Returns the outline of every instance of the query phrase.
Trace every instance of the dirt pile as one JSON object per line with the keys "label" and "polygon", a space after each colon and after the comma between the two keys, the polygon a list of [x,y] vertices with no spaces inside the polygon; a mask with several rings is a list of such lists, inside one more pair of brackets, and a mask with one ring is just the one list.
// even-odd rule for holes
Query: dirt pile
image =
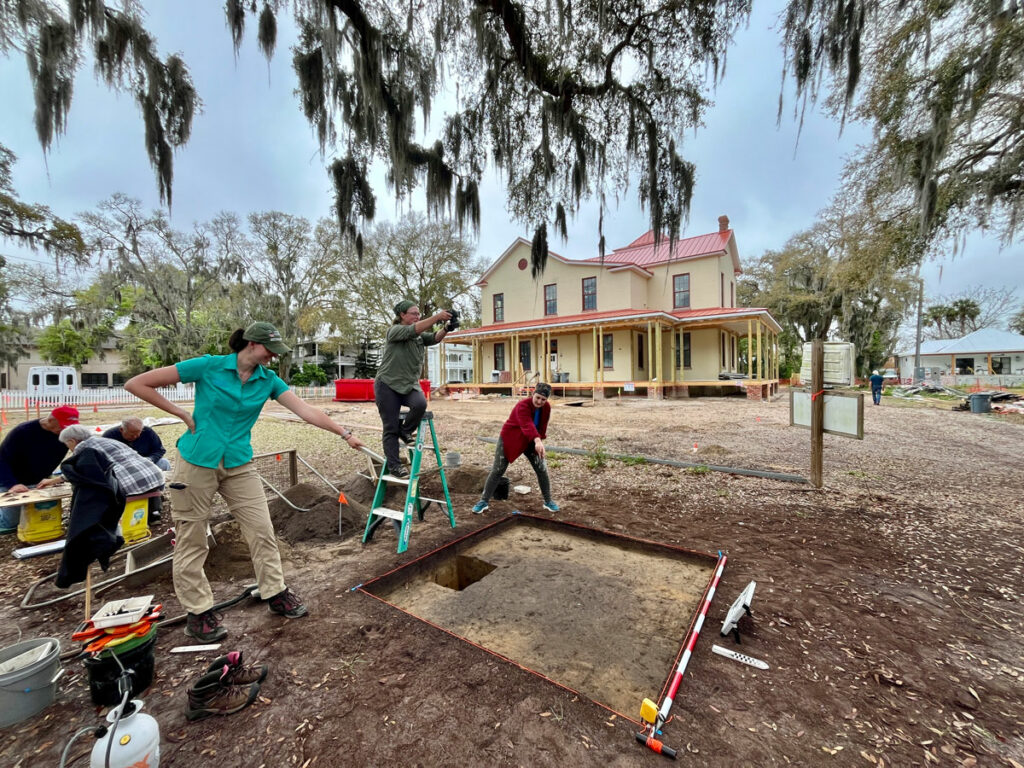
{"label": "dirt pile", "polygon": [[358,474],[352,472],[340,486],[348,504],[340,504],[337,496],[329,488],[308,483],[300,483],[284,492],[287,501],[278,498],[270,503],[270,514],[277,534],[280,539],[293,544],[298,542],[338,540],[363,531],[374,489],[374,485]]}

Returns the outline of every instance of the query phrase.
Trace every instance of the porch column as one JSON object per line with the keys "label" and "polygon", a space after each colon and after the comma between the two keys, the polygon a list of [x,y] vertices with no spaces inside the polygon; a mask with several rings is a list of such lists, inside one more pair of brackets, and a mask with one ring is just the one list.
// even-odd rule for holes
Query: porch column
{"label": "porch column", "polygon": [[598,373],[601,383],[604,383],[604,368],[605,370],[603,355],[603,335],[604,337],[603,326],[598,326],[598,350],[600,357],[600,364],[598,368]]}
{"label": "porch column", "polygon": [[746,378],[750,379],[754,379],[754,333],[751,327],[751,322],[746,320]]}
{"label": "porch column", "polygon": [[592,365],[593,369],[592,374],[591,381],[595,383],[597,382],[598,361],[598,328],[596,325],[592,330],[592,342],[593,346]]}
{"label": "porch column", "polygon": [[446,374],[446,362],[445,343],[443,338],[439,345],[439,363],[438,367],[439,369],[438,373],[439,381],[438,387],[439,387],[447,383],[448,378]]}
{"label": "porch column", "polygon": [[757,376],[758,380],[762,380],[764,377],[765,367],[763,363],[762,338],[762,325],[759,318],[757,325]]}
{"label": "porch column", "polygon": [[[680,349],[680,377],[679,382],[685,382],[685,345],[684,341],[685,333],[681,328],[678,334],[678,342]],[[691,355],[692,353],[692,344],[691,346]]]}
{"label": "porch column", "polygon": [[670,338],[670,362],[669,362],[671,373],[670,379],[673,385],[676,381],[677,370],[675,365],[677,342],[678,344],[676,329],[674,326],[669,328]]}
{"label": "porch column", "polygon": [[992,354],[988,352],[987,359],[987,374],[992,374]]}
{"label": "porch column", "polygon": [[647,365],[646,376],[648,381],[652,378],[654,365],[653,360],[654,351],[653,326],[652,322],[648,321],[646,326],[647,334],[647,346],[649,359]]}
{"label": "porch column", "polygon": [[655,324],[655,344],[657,355],[655,368],[657,380],[660,386],[664,384],[664,376],[663,372],[664,368],[662,359],[663,343],[662,337],[663,329],[661,323],[659,322]]}

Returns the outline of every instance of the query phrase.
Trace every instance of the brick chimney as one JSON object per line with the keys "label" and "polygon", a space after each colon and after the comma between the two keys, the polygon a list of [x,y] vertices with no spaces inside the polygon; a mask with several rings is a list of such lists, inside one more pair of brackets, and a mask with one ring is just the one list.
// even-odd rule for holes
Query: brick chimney
{"label": "brick chimney", "polygon": [[719,232],[724,232],[729,230],[729,219],[727,215],[722,215],[718,217],[719,227]]}

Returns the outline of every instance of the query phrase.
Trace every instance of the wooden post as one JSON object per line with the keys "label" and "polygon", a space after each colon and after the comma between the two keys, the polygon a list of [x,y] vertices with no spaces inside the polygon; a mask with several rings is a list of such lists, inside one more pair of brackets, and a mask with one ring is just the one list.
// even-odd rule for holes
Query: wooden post
{"label": "wooden post", "polygon": [[815,487],[820,489],[823,485],[822,471],[823,467],[823,436],[824,402],[823,343],[821,339],[817,339],[812,342],[811,392],[812,396],[811,413],[811,484]]}
{"label": "wooden post", "polygon": [[766,366],[764,366],[762,340],[762,324],[759,318],[757,325],[757,335],[756,339],[757,347],[757,378],[760,382],[765,377],[766,371]]}
{"label": "wooden post", "polygon": [[753,353],[754,353],[751,321],[748,319],[747,324],[748,352],[747,379],[753,379]]}
{"label": "wooden post", "polygon": [[664,372],[662,356],[663,349],[662,334],[662,327],[660,322],[654,324],[655,334],[655,350],[652,350],[652,355],[656,353],[656,362],[654,369],[658,384],[657,391],[663,393],[664,376]]}
{"label": "wooden post", "polygon": [[84,621],[88,621],[91,617],[92,612],[91,607],[91,563],[86,567],[85,590],[85,600],[84,613],[85,611]]}

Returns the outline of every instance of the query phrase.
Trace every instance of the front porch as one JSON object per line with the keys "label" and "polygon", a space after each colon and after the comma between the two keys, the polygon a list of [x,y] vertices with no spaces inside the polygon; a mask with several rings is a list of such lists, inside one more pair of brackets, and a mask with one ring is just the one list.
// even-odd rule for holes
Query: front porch
{"label": "front porch", "polygon": [[641,311],[614,312],[583,319],[579,316],[469,329],[452,334],[459,343],[473,345],[472,381],[449,385],[449,389],[520,395],[529,392],[538,381],[550,382],[556,394],[568,397],[583,396],[599,399],[611,397],[685,398],[691,395],[745,393],[750,399],[766,399],[778,391],[778,327],[763,310],[717,310],[672,313]]}
{"label": "front porch", "polygon": [[[596,400],[621,398],[684,399],[694,396],[725,396],[744,393],[749,400],[767,400],[779,392],[779,379],[758,380],[734,379],[729,380],[696,380],[665,384],[649,381],[617,382],[550,382],[554,396],[565,398],[584,397]],[[536,382],[542,379],[536,378],[529,384],[521,382],[478,383],[472,382],[445,384],[441,389],[448,392],[467,392],[475,394],[495,394],[522,397],[531,393]]]}

